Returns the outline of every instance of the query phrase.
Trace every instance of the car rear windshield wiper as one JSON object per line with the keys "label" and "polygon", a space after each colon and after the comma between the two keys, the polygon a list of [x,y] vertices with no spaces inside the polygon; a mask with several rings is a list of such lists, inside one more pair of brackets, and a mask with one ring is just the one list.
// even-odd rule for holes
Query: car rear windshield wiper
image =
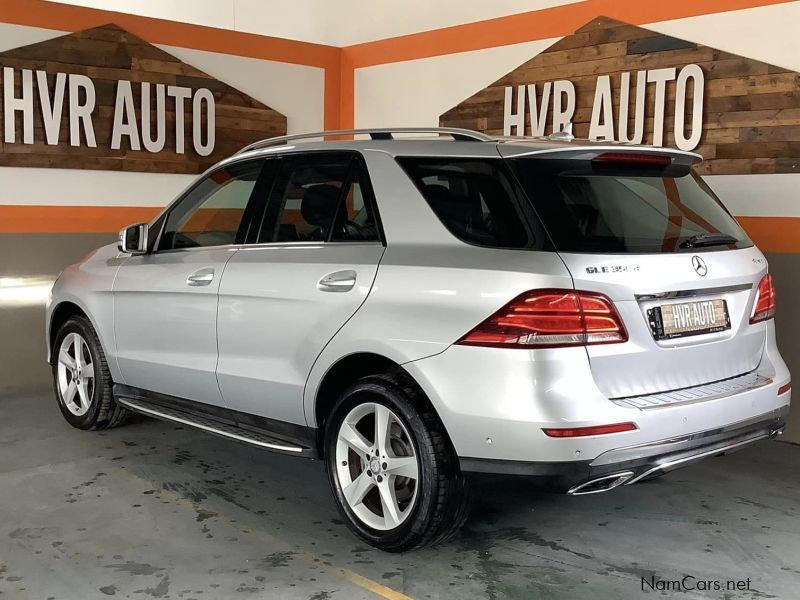
{"label": "car rear windshield wiper", "polygon": [[680,248],[706,247],[710,246],[727,245],[737,243],[739,240],[731,235],[719,233],[703,233],[690,237],[679,244]]}

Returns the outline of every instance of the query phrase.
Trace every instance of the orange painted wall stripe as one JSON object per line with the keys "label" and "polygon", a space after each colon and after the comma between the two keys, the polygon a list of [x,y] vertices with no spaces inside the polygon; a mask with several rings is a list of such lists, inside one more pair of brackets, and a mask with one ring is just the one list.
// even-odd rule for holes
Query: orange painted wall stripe
{"label": "orange painted wall stripe", "polygon": [[648,2],[640,0],[586,0],[582,2],[568,4],[476,22],[348,46],[343,49],[356,68],[378,65],[482,49],[569,35],[595,17],[605,16],[636,25],[790,2],[795,0],[672,0],[668,2]]}
{"label": "orange painted wall stripe", "polygon": [[72,206],[0,205],[0,234],[5,233],[110,233],[119,231],[121,228],[135,223],[148,222],[163,209],[158,207],[126,207]]}
{"label": "orange painted wall stripe", "polygon": [[751,239],[759,248],[762,252],[781,253],[800,253],[800,218],[794,217],[768,217],[738,216],[737,220]]}
{"label": "orange painted wall stripe", "polygon": [[[44,206],[34,206],[0,205],[0,234],[5,233],[114,233],[123,227],[133,223],[149,221],[163,209],[156,207]],[[764,252],[785,253],[800,253],[800,217],[736,217],[757,246]]]}

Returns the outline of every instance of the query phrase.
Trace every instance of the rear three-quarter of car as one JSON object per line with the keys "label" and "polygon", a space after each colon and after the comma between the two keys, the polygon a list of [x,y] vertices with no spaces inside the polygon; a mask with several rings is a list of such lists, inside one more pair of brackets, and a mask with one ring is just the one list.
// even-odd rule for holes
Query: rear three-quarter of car
{"label": "rear three-quarter of car", "polygon": [[[382,130],[367,140],[275,145],[253,149],[224,162],[150,224],[126,230],[119,254],[109,247],[64,272],[47,312],[56,395],[66,418],[78,428],[102,428],[119,424],[128,408],[278,451],[324,458],[333,492],[348,525],[366,541],[384,550],[401,551],[447,539],[466,518],[466,471],[535,476],[557,490],[574,494],[595,493],[638,481],[781,433],[789,404],[789,373],[776,348],[774,323],[775,295],[766,260],[707,186],[690,169],[700,158],[687,152],[576,141],[494,140],[473,132],[451,132],[457,140],[401,140]],[[220,222],[242,218],[234,229],[182,232],[185,223],[208,223],[214,219],[192,220],[199,206],[219,206],[243,190],[248,194]],[[231,181],[236,185],[208,205],[207,198]]]}

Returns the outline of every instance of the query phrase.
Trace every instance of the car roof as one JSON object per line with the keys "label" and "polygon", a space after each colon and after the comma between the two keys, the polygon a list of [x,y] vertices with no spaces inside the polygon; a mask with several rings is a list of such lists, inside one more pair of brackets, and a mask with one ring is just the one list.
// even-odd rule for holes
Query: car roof
{"label": "car roof", "polygon": [[[235,155],[221,162],[220,165],[244,159],[302,152],[337,151],[345,150],[362,152],[367,151],[383,152],[392,156],[425,156],[494,158],[568,152],[580,155],[585,152],[614,151],[657,153],[680,157],[681,161],[693,163],[702,160],[701,156],[695,153],[667,148],[616,142],[586,140],[573,138],[570,134],[556,134],[550,137],[522,137],[510,136],[494,137],[475,131],[448,128],[399,128],[319,132],[270,138],[248,146]],[[323,139],[330,136],[350,138],[327,140]],[[354,139],[368,134],[372,139]],[[417,136],[409,139],[409,133]]]}

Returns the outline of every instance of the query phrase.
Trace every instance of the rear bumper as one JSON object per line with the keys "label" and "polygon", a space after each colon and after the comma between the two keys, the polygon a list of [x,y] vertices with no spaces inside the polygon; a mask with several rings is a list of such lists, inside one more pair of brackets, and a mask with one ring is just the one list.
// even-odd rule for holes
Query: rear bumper
{"label": "rear bumper", "polygon": [[[680,401],[659,396],[611,400],[597,388],[583,347],[531,351],[455,346],[438,355],[403,365],[429,396],[448,432],[464,471],[522,475],[541,478],[564,492],[596,478],[631,471],[615,485],[631,482],[717,454],[732,451],[773,435],[783,428],[792,393],[785,390],[791,376],[775,345],[774,332],[770,326],[761,362],[751,377],[739,377],[716,384],[707,384],[679,392]],[[554,438],[544,434],[544,428],[577,428],[633,422],[637,429],[610,434]]]}
{"label": "rear bumper", "polygon": [[543,462],[499,461],[480,459],[461,458],[461,467],[465,471],[497,473],[528,476],[539,478],[555,491],[576,495],[590,494],[608,491],[622,485],[629,485],[700,461],[706,458],[731,453],[765,439],[775,438],[783,432],[790,406],[786,405],[780,408],[739,423],[674,438],[664,439],[645,444],[617,448],[606,452],[591,461]]}

